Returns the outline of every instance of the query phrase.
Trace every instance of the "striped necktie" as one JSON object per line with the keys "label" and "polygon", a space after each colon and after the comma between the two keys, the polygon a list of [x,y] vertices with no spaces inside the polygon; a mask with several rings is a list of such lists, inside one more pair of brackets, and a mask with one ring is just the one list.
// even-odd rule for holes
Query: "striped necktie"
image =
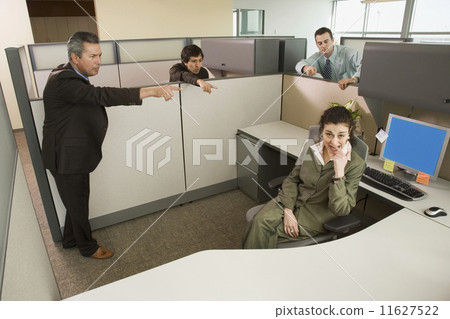
{"label": "striped necktie", "polygon": [[322,74],[324,79],[332,79],[332,73],[331,64],[329,59],[327,59],[326,62],[324,69]]}

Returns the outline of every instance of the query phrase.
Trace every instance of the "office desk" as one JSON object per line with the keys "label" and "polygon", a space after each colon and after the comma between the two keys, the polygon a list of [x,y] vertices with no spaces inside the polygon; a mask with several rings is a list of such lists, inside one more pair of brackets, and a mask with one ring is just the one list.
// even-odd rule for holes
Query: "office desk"
{"label": "office desk", "polygon": [[[429,185],[423,185],[415,182],[411,182],[428,193],[428,197],[424,199],[416,201],[407,201],[400,199],[381,190],[375,188],[363,182],[360,183],[360,187],[367,192],[400,207],[404,207],[408,209],[445,226],[450,228],[450,181],[447,181],[439,178],[430,181]],[[238,135],[255,140],[264,140],[264,146],[280,152],[280,140],[285,139],[297,140],[294,146],[294,142],[285,149],[291,158],[296,158],[299,154],[303,142],[308,136],[308,130],[292,125],[282,121],[277,121],[240,129],[238,131]],[[449,213],[448,215],[435,218],[430,218],[423,213],[425,209],[433,206],[438,206],[443,208]],[[377,156],[368,156],[367,165],[376,169],[383,170],[383,163]],[[397,176],[399,172],[397,169],[393,171]]]}
{"label": "office desk", "polygon": [[[398,198],[371,186],[363,182],[360,183],[360,187],[370,194],[371,194],[393,203],[409,209],[414,212],[420,215],[430,219],[447,227],[448,229],[450,226],[450,182],[440,178],[435,179],[437,180],[430,180],[429,185],[425,185],[414,182],[410,182],[416,186],[427,192],[428,196],[423,199],[415,201],[406,201]],[[432,206],[438,206],[443,208],[448,212],[448,216],[442,216],[434,218],[430,218],[424,214],[424,210]],[[377,156],[369,156],[366,162],[368,166],[383,171],[383,161]],[[394,175],[401,177],[399,170],[395,168]]]}
{"label": "office desk", "polygon": [[413,213],[407,209],[403,209],[398,212],[354,235],[335,241],[313,246],[285,249],[251,250],[210,250],[197,253],[141,273],[70,298],[69,300],[220,300],[228,301],[239,300],[402,300],[450,300],[450,233],[446,227]]}
{"label": "office desk", "polygon": [[[144,272],[73,297],[68,300],[276,300],[450,300],[450,233],[448,227],[419,213],[421,207],[412,207],[417,212],[404,208],[371,226],[355,234],[335,241],[313,246],[285,249],[251,250],[213,250],[200,252]],[[254,138],[297,138],[299,142],[297,147],[292,146],[288,151],[292,156],[297,155],[306,136],[306,130],[281,122],[273,122],[239,130]],[[439,194],[440,187],[447,188],[447,183],[438,183],[435,191]],[[421,205],[405,201],[405,205]],[[295,274],[285,271],[288,266]],[[266,140],[266,147],[271,142]],[[436,200],[433,195],[429,200]]]}

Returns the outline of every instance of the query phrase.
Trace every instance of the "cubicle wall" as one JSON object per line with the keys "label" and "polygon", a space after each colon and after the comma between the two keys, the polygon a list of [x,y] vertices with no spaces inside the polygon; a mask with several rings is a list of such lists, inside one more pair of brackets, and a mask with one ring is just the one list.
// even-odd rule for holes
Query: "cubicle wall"
{"label": "cubicle wall", "polygon": [[[144,100],[142,106],[123,106],[107,108],[109,127],[103,146],[103,161],[91,175],[90,217],[93,221],[93,229],[141,215],[146,210],[150,212],[163,208],[156,206],[152,206],[133,209],[123,214],[107,215],[160,200],[184,192],[185,188],[181,134],[179,98],[176,94],[174,101],[166,102],[162,99],[149,98]],[[34,100],[31,105],[40,144],[42,140],[42,128],[44,117],[43,100]],[[48,178],[56,207],[59,223],[64,225],[65,211],[61,201],[51,174],[47,171]]]}
{"label": "cubicle wall", "polygon": [[[40,44],[30,45],[29,49],[34,78],[35,80],[38,97],[42,97],[44,88],[51,70],[58,66],[58,65],[67,63],[68,59],[66,43],[52,43],[50,44]],[[101,41],[100,44],[102,52],[102,65],[101,70],[97,76],[92,78],[91,83],[98,86],[120,86],[120,79],[119,70],[117,65],[118,61],[115,43],[111,41]]]}
{"label": "cubicle wall", "polygon": [[0,182],[0,297],[1,295],[7,244],[8,238],[12,199],[17,159],[17,149],[10,121],[2,89],[0,84],[0,143],[1,147],[0,158],[0,169],[1,173]]}
{"label": "cubicle wall", "polygon": [[[182,84],[181,103],[179,95],[175,95],[174,100],[166,102],[162,99],[150,98],[145,99],[142,106],[123,106],[107,108],[109,127],[103,146],[103,159],[91,176],[90,216],[92,228],[99,228],[167,208],[173,204],[179,204],[195,199],[236,188],[235,145],[235,135],[238,128],[280,119],[280,106],[279,98],[281,89],[281,75],[216,80],[213,84],[220,88],[210,95],[206,94],[197,86]],[[31,102],[31,107],[39,141],[42,142],[42,128],[44,117],[43,101],[39,99]],[[65,210],[51,174],[47,172],[48,179],[60,225],[64,224]],[[259,87],[272,88],[261,93]]]}
{"label": "cubicle wall", "polygon": [[256,74],[273,73],[278,72],[279,54],[279,39],[275,39],[269,38],[265,39],[247,38],[206,38],[202,40],[202,49],[205,55],[204,66],[210,68],[224,71],[228,71],[251,75]]}
{"label": "cubicle wall", "polygon": [[450,114],[450,45],[406,43],[366,43],[364,51],[364,61],[361,71],[359,90],[360,94],[366,96],[426,109]]}
{"label": "cubicle wall", "polygon": [[375,136],[378,127],[373,118],[372,113],[364,98],[358,95],[358,87],[353,85],[348,86],[347,89],[342,91],[335,82],[309,77],[297,75],[284,75],[283,87],[282,116],[282,120],[306,129],[311,125],[318,124],[321,115],[329,106],[329,102],[336,102],[343,105],[350,100],[356,99],[357,103],[356,107],[360,110],[362,117],[360,121],[361,128],[363,132],[363,139],[368,145],[371,152],[375,146]]}
{"label": "cubicle wall", "polygon": [[[280,119],[280,99],[282,75],[274,75],[213,80],[218,89],[207,95],[198,87],[183,83],[183,91],[175,95],[174,99],[167,102],[163,99],[149,98],[145,99],[142,106],[123,106],[107,108],[109,127],[103,146],[103,159],[91,176],[90,219],[93,230],[102,227],[211,195],[237,188],[235,160],[235,135],[238,128]],[[65,217],[65,211],[53,179],[43,167],[40,155],[44,109],[42,98],[30,100],[21,90],[25,85],[20,79],[23,69],[15,72],[15,87],[21,113],[33,163],[52,235],[55,241],[60,240]],[[15,70],[12,56],[20,60],[18,52],[24,48],[8,48],[8,55],[11,71]]]}
{"label": "cubicle wall", "polygon": [[7,58],[19,109],[34,171],[39,189],[50,230],[53,239],[57,241],[61,239],[61,234],[55,208],[53,202],[53,198],[49,186],[47,177],[43,166],[37,132],[31,108],[30,100],[31,96],[29,92],[31,84],[26,79],[30,77],[28,64],[24,47],[13,47],[5,49]]}
{"label": "cubicle wall", "polygon": [[390,38],[370,37],[341,37],[340,39],[340,43],[341,45],[345,45],[353,48],[357,50],[362,54],[364,53],[364,48],[366,43],[370,43],[374,42],[379,43],[395,43],[412,42],[412,38]]}
{"label": "cubicle wall", "polygon": [[213,91],[210,95],[206,94],[193,85],[182,84],[183,128],[187,186],[192,185],[192,189],[196,189],[226,182],[231,183],[230,187],[237,187],[236,180],[237,176],[236,165],[236,135],[237,129],[280,119],[281,105],[280,95],[281,91],[282,74],[262,76],[220,79],[211,82],[219,88]]}
{"label": "cubicle wall", "polygon": [[[205,57],[204,66],[213,68],[212,72],[218,77],[222,76],[218,70],[224,70],[237,72],[243,75],[262,74],[281,72],[295,72],[295,64],[306,56],[306,39],[290,37],[262,37],[218,38],[212,37],[210,38],[181,38],[121,40],[100,42],[102,53],[102,66],[97,76],[91,78],[91,83],[97,86],[128,87],[143,87],[169,82],[169,69],[176,63],[180,62],[180,54],[184,46],[188,44],[195,44],[202,47],[202,40],[206,43],[204,49]],[[37,97],[42,97],[48,76],[55,67],[68,61],[66,43],[48,43],[28,45],[31,61],[32,75],[36,85]],[[209,65],[217,60],[220,65]],[[226,48],[222,47],[224,40]],[[226,67],[221,65],[226,63]]]}
{"label": "cubicle wall", "polygon": [[[160,83],[164,83],[169,81],[169,70],[172,65],[180,61],[180,53],[182,49],[188,42],[186,38],[176,38],[172,39],[145,39],[135,40],[101,41],[100,44],[102,52],[102,66],[98,75],[90,79],[92,84],[99,86],[126,87],[134,87],[151,86]],[[67,43],[50,43],[48,44],[36,44],[28,46],[30,53],[31,62],[38,95],[38,97],[42,97],[46,82],[51,70],[60,64],[68,63]]]}
{"label": "cubicle wall", "polygon": [[173,39],[168,39],[124,40],[116,41],[117,45],[119,58],[119,68],[121,87],[134,87],[151,86],[156,84],[169,82],[169,69],[176,63],[180,62],[180,54],[187,41],[185,38],[177,38]]}

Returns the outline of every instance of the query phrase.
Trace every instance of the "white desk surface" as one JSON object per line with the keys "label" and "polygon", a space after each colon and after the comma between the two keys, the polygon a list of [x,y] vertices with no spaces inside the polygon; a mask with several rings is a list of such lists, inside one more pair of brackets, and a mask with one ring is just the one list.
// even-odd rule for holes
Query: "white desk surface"
{"label": "white desk surface", "polygon": [[[424,199],[416,201],[405,201],[373,187],[363,182],[359,183],[362,188],[401,206],[409,209],[423,216],[450,228],[450,182],[439,178],[436,180],[431,180],[429,185],[424,185],[414,182],[411,183],[428,193],[428,197]],[[265,140],[267,144],[276,147],[278,145],[272,141],[281,138],[296,138],[298,141],[297,146],[288,146],[288,153],[294,156],[298,156],[304,140],[308,138],[308,130],[296,126],[282,121],[276,121],[245,128],[238,130],[249,135],[256,139]],[[448,216],[442,216],[434,218],[430,218],[424,214],[424,210],[433,206],[438,206],[443,208],[448,212]],[[383,163],[378,156],[369,156],[367,160],[367,165],[382,171]]]}
{"label": "white desk surface", "polygon": [[[406,201],[398,198],[362,182],[359,185],[366,190],[376,194],[392,202],[396,203],[438,223],[450,228],[450,181],[439,178],[435,180],[430,180],[429,185],[424,185],[413,181],[409,181],[414,185],[428,193],[428,196],[423,199],[415,201]],[[431,218],[423,214],[426,209],[433,206],[443,207],[447,212],[447,216],[443,216]],[[366,162],[368,166],[379,170],[383,172],[383,161],[377,156],[369,156]],[[393,171],[397,174],[397,169]]]}
{"label": "white desk surface", "polygon": [[168,301],[219,300],[223,301],[254,300],[327,300],[331,301],[350,300],[390,300],[394,301],[407,300],[450,300],[450,233],[448,229],[407,209],[403,209],[356,234],[336,241],[314,246],[284,249],[258,250],[215,250],[203,251],[73,297],[68,300],[135,300]]}
{"label": "white desk surface", "polygon": [[[361,186],[390,200],[406,207],[371,226],[346,238],[314,246],[285,249],[257,250],[213,250],[200,252],[127,278],[73,297],[68,300],[151,300],[158,301],[203,300],[223,300],[227,301],[248,300],[323,300],[337,301],[342,300],[450,300],[450,241],[449,216],[430,219],[421,212],[429,206],[441,205],[448,209],[450,182],[439,179],[422,188],[429,193],[428,199],[412,202],[402,201],[361,182]],[[263,124],[239,130],[258,139],[266,139],[269,144],[273,138],[298,138],[300,144],[288,151],[297,156],[308,131],[280,121]],[[381,165],[376,158],[369,158],[369,165]]]}
{"label": "white desk surface", "polygon": [[289,145],[287,148],[287,152],[291,155],[295,157],[299,155],[302,146],[304,141],[309,137],[309,131],[300,127],[281,121],[272,122],[256,125],[250,127],[244,128],[237,130],[259,140],[264,140],[266,144],[274,147],[279,148],[280,144],[276,140],[283,139],[297,139],[297,145]]}

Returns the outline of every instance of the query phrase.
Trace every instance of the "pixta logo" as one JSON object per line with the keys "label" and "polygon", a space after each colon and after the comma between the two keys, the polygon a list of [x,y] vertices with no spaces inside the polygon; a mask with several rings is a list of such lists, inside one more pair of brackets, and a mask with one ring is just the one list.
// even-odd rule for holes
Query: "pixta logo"
{"label": "pixta logo", "polygon": [[158,151],[168,142],[172,139],[172,137],[163,135],[159,132],[150,130],[151,129],[146,128],[133,136],[126,141],[126,166],[132,168],[135,163],[135,169],[144,173],[144,165],[146,169],[145,173],[152,176],[154,175],[154,171],[155,165],[159,169],[171,161],[171,146],[166,146],[165,151],[164,158],[155,163],[156,153]]}

